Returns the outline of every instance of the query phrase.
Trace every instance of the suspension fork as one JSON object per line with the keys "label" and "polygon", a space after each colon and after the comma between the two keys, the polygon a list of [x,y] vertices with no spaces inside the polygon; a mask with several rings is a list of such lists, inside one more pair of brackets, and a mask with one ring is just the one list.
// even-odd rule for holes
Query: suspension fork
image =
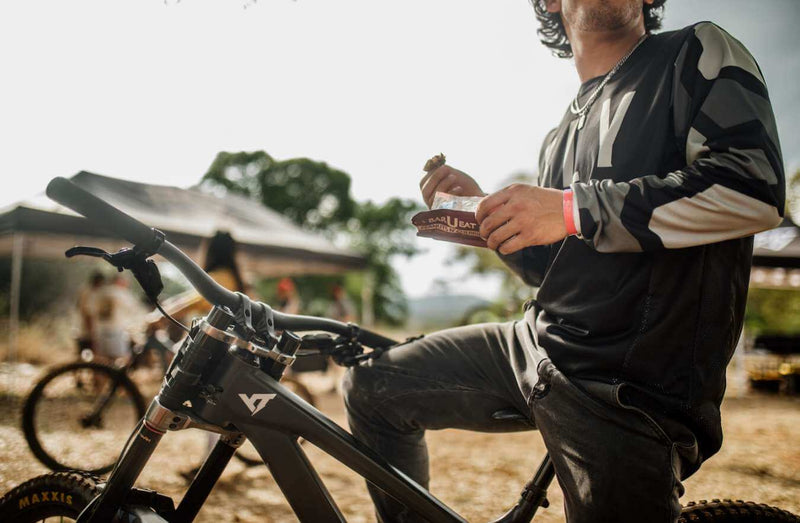
{"label": "suspension fork", "polygon": [[130,442],[124,450],[121,458],[113,470],[105,488],[97,500],[89,505],[79,516],[77,521],[81,523],[106,523],[113,520],[119,507],[123,505],[126,497],[136,480],[154,452],[164,433],[152,425],[146,419],[141,421],[132,435]]}
{"label": "suspension fork", "polygon": [[241,433],[221,436],[199,470],[185,494],[170,521],[172,523],[189,523],[193,521],[204,504],[208,496],[237,449],[246,440]]}

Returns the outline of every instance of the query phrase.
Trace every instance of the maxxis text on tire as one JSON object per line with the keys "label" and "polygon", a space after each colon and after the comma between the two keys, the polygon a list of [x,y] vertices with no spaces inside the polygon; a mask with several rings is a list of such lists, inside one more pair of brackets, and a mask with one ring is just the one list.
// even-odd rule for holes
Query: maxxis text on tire
{"label": "maxxis text on tire", "polygon": [[84,472],[69,471],[46,474],[29,480],[13,489],[0,499],[0,521],[7,523],[31,523],[41,521],[49,517],[66,517],[76,519],[79,514],[100,491],[98,486],[99,478]]}

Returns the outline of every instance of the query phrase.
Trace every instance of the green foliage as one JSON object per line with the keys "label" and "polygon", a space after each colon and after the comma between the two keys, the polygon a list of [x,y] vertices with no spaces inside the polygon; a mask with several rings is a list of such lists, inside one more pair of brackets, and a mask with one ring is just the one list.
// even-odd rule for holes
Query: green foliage
{"label": "green foliage", "polygon": [[[483,275],[499,275],[501,280],[501,290],[496,302],[493,314],[507,318],[519,311],[522,304],[533,296],[533,290],[506,266],[495,252],[488,249],[471,247],[458,247],[455,260],[466,263],[471,273]],[[511,175],[502,181],[498,189],[505,187],[514,183],[531,183],[535,176],[522,172]]]}
{"label": "green foliage", "polygon": [[[745,319],[745,327],[749,334],[755,335],[764,334],[800,334],[800,291],[785,289],[767,289],[751,288],[748,297]],[[786,206],[786,213],[796,221],[800,215],[800,168],[795,173],[787,177]]]}
{"label": "green foliage", "polygon": [[[292,277],[300,300],[302,313],[317,316],[325,316],[332,300],[334,287],[338,285],[343,287],[350,296],[358,295],[359,289],[347,284],[353,275],[345,274],[336,275],[308,275]],[[277,287],[281,277],[264,278],[255,285],[259,298],[270,304],[274,304],[278,302]]]}
{"label": "green foliage", "polygon": [[[222,189],[254,198],[304,227],[347,240],[353,248],[365,256],[369,273],[374,283],[374,309],[376,318],[390,324],[400,324],[407,316],[407,303],[398,276],[390,264],[391,257],[398,255],[410,256],[417,252],[409,217],[420,208],[414,202],[393,198],[381,205],[371,202],[357,203],[350,195],[350,178],[347,173],[333,168],[324,163],[302,158],[277,161],[264,151],[255,152],[219,153],[202,180],[201,185],[212,190]],[[320,296],[328,297],[334,284],[343,285],[353,301],[360,304],[360,292],[364,282],[363,275],[342,275],[338,276],[305,276],[293,278],[304,303],[304,312],[318,313],[322,306]],[[270,300],[276,282],[267,279],[259,288],[263,298]]]}
{"label": "green foliage", "polygon": [[767,289],[751,288],[749,292],[745,317],[745,327],[749,335],[770,334],[780,334],[791,335],[800,334],[800,291],[780,289]]}
{"label": "green foliage", "polygon": [[208,187],[215,186],[259,200],[266,206],[277,211],[294,222],[311,229],[328,230],[331,226],[344,223],[354,214],[355,204],[350,195],[350,176],[323,163],[304,158],[277,161],[264,151],[255,152],[219,153],[200,183]]}
{"label": "green foliage", "polygon": [[512,315],[520,310],[521,305],[533,296],[533,290],[506,266],[495,252],[488,249],[469,247],[459,247],[456,253],[455,260],[467,263],[470,273],[484,275],[500,275],[501,285],[500,293],[495,304],[499,307],[495,312],[502,315],[500,311],[506,311],[505,317]]}
{"label": "green foliage", "polygon": [[412,201],[392,198],[381,205],[369,201],[358,205],[353,219],[348,222],[348,230],[354,248],[360,251],[365,256],[373,280],[374,292],[373,298],[376,317],[389,324],[400,325],[408,315],[408,304],[398,276],[390,263],[392,257],[397,255],[411,256],[418,252],[415,242],[415,235],[410,225],[412,215],[420,209],[419,205]]}

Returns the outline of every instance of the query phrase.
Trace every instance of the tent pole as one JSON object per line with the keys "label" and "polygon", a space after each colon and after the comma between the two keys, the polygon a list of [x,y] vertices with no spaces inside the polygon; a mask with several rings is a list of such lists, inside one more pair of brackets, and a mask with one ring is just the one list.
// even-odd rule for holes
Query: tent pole
{"label": "tent pole", "polygon": [[13,234],[10,299],[9,336],[9,345],[7,359],[10,362],[15,362],[17,358],[17,349],[19,329],[19,316],[21,281],[24,244],[24,235],[20,233]]}
{"label": "tent pole", "polygon": [[373,326],[374,322],[374,274],[370,269],[364,272],[361,296],[362,302],[362,316],[361,321],[364,326],[369,327]]}

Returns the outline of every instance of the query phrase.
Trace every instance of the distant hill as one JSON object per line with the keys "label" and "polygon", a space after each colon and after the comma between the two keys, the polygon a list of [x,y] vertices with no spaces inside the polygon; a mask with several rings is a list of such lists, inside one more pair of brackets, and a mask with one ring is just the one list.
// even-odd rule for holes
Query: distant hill
{"label": "distant hill", "polygon": [[409,299],[409,317],[407,326],[412,329],[426,330],[450,327],[458,324],[467,313],[473,310],[490,305],[491,301],[472,295],[436,295],[419,298]]}

